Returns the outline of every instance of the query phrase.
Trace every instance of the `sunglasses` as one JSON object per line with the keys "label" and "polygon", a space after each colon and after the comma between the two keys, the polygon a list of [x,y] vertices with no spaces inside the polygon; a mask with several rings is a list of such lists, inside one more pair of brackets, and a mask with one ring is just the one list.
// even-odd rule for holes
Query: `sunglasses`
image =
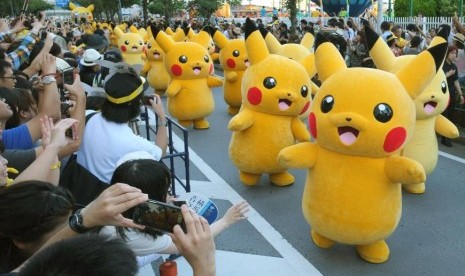
{"label": "sunglasses", "polygon": [[4,76],[0,77],[0,78],[11,79],[16,79],[16,77],[15,76],[11,76],[7,77],[8,76]]}

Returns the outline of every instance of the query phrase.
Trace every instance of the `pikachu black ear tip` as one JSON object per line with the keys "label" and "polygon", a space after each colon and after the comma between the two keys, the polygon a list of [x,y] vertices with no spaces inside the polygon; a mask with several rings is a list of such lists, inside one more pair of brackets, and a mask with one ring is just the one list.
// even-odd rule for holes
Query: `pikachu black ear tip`
{"label": "pikachu black ear tip", "polygon": [[187,26],[183,28],[183,31],[186,36],[187,36],[190,30],[190,27]]}
{"label": "pikachu black ear tip", "polygon": [[430,53],[434,60],[436,68],[436,72],[437,71],[441,70],[441,66],[446,56],[448,47],[448,43],[446,41],[445,43],[441,43],[432,47],[431,47],[426,50]]}
{"label": "pikachu black ear tip", "polygon": [[329,41],[323,34],[319,32],[320,33],[316,33],[318,34],[316,35],[314,44],[315,50],[316,51],[320,45],[326,42],[330,42]]}
{"label": "pikachu black ear tip", "polygon": [[208,25],[204,27],[203,30],[204,31],[205,31],[211,35],[209,36],[212,36],[213,37],[215,33],[217,30],[217,29]]}
{"label": "pikachu black ear tip", "polygon": [[257,28],[254,21],[247,17],[244,25],[244,29],[245,39],[247,39],[250,34],[257,30]]}
{"label": "pikachu black ear tip", "polygon": [[439,26],[438,30],[437,35],[443,38],[447,41],[451,31],[451,29],[450,25],[444,24],[443,24]]}
{"label": "pikachu black ear tip", "polygon": [[265,28],[261,27],[260,26],[259,30],[263,38],[266,38],[267,34],[269,33]]}
{"label": "pikachu black ear tip", "polygon": [[160,31],[160,29],[154,24],[150,24],[150,29],[152,33],[152,35],[155,39]]}
{"label": "pikachu black ear tip", "polygon": [[371,50],[375,44],[376,42],[380,37],[368,24],[364,29],[366,41],[368,49],[369,50]]}

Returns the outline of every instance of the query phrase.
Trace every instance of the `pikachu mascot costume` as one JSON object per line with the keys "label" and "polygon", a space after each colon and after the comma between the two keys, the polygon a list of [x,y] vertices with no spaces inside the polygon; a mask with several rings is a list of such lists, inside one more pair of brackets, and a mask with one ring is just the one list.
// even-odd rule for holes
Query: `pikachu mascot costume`
{"label": "pikachu mascot costume", "polygon": [[302,143],[283,149],[279,154],[278,159],[281,164],[289,168],[309,168],[302,199],[302,207],[304,216],[312,228],[311,236],[315,244],[322,248],[329,248],[336,242],[354,245],[362,259],[374,263],[383,263],[389,258],[389,248],[385,240],[390,236],[397,227],[402,212],[401,183],[415,184],[424,181],[426,176],[423,167],[416,161],[398,155],[402,148],[412,137],[415,124],[415,107],[411,99],[421,93],[439,70],[447,49],[447,43],[440,44],[422,53],[395,74],[369,68],[347,68],[345,62],[334,45],[318,35],[316,39],[316,48],[315,57],[318,73],[323,82],[313,101],[309,118],[310,131],[316,139],[315,143]]}
{"label": "pikachu mascot costume", "polygon": [[220,49],[219,56],[219,61],[223,68],[224,76],[225,79],[223,88],[224,94],[224,99],[228,106],[228,113],[231,115],[236,115],[239,111],[242,102],[241,89],[242,78],[245,71],[250,65],[245,45],[244,39],[236,39],[228,40],[221,32],[214,28],[206,26],[206,28],[210,33],[213,39]]}
{"label": "pikachu mascot costume", "polygon": [[270,174],[270,183],[279,186],[286,186],[294,183],[294,176],[283,166],[278,163],[277,158],[279,151],[288,146],[294,145],[298,141],[309,141],[310,135],[304,123],[298,118],[299,114],[304,114],[310,105],[310,80],[304,68],[297,62],[278,55],[269,54],[265,42],[253,21],[247,18],[245,24],[245,42],[251,66],[245,71],[242,82],[242,106],[238,114],[230,120],[228,127],[233,132],[229,148],[229,155],[233,163],[238,167],[240,180],[246,185],[256,185],[263,173]]}
{"label": "pikachu mascot costume", "polygon": [[164,65],[166,69],[170,74],[171,80],[165,94],[169,98],[167,103],[169,112],[182,126],[187,127],[193,124],[195,129],[209,129],[209,123],[206,118],[213,112],[215,105],[211,89],[210,88],[216,86],[221,86],[223,83],[221,79],[211,75],[214,71],[213,62],[207,50],[198,44],[193,42],[175,42],[166,33],[162,32],[153,25],[150,28],[155,39],[165,53]]}
{"label": "pikachu mascot costume", "polygon": [[189,27],[184,29],[184,32],[186,35],[187,40],[186,41],[190,42],[194,42],[199,44],[204,47],[208,51],[210,55],[213,60],[218,60],[219,56],[219,55],[216,51],[215,43],[213,42],[212,38],[208,32],[208,31],[204,30],[200,30],[197,34],[192,30],[193,29]]}
{"label": "pikachu mascot costume", "polygon": [[[449,102],[449,94],[446,77],[443,70],[439,70],[424,91],[413,99],[416,109],[416,120],[415,131],[411,140],[401,151],[401,155],[415,160],[422,164],[427,175],[431,174],[436,166],[438,158],[438,147],[436,133],[449,138],[456,138],[460,135],[457,127],[445,117],[441,113],[446,109]],[[378,34],[369,27],[365,27],[365,31],[369,52],[377,68],[386,71],[394,73],[413,60],[416,56],[410,55],[401,56],[396,58],[387,45]],[[450,30],[450,26],[442,25],[437,35],[433,40],[431,45],[436,45],[440,43],[446,43]],[[425,182],[414,184],[403,184],[403,189],[411,193],[417,194],[421,194],[425,192]]]}
{"label": "pikachu mascot costume", "polygon": [[149,39],[146,46],[146,55],[147,59],[141,71],[142,73],[147,76],[147,80],[150,86],[154,88],[155,92],[159,95],[164,95],[170,81],[170,76],[164,65],[165,53],[153,37],[150,27],[148,29]]}
{"label": "pikachu mascot costume", "polygon": [[143,65],[144,63],[142,58],[144,49],[144,42],[143,37],[140,36],[139,33],[132,33],[134,32],[125,33],[120,27],[116,26],[113,30],[118,38],[118,47],[121,52],[124,62],[130,65]]}
{"label": "pikachu mascot costume", "polygon": [[77,6],[73,3],[69,1],[69,7],[71,10],[71,18],[73,22],[80,23],[82,18],[86,20],[86,22],[92,22],[93,20],[93,16],[92,12],[94,11],[94,5],[92,4],[87,7],[83,7]]}

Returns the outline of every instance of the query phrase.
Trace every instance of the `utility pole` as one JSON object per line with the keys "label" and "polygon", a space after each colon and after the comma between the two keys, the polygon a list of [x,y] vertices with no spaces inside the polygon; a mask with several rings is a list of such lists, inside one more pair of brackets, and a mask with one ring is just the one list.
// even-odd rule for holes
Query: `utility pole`
{"label": "utility pole", "polygon": [[392,4],[391,0],[389,0],[388,3],[388,15],[390,19],[392,16]]}
{"label": "utility pole", "polygon": [[122,9],[121,0],[118,0],[118,21],[120,25],[122,21]]}
{"label": "utility pole", "polygon": [[459,17],[462,17],[463,13],[463,0],[459,0],[458,7]]}
{"label": "utility pole", "polygon": [[410,17],[414,16],[413,15],[413,0],[410,0]]}
{"label": "utility pole", "polygon": [[377,3],[377,11],[378,9],[377,18],[378,30],[380,30],[380,26],[383,21],[384,21],[383,16],[383,2],[382,0],[378,0]]}

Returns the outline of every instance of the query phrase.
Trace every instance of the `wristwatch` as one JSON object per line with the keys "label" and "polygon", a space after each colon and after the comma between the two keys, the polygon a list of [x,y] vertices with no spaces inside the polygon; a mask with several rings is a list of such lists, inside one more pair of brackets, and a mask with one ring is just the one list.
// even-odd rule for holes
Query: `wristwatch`
{"label": "wristwatch", "polygon": [[46,76],[42,78],[41,82],[45,85],[51,84],[52,82],[56,82],[56,81],[55,77],[51,76]]}
{"label": "wristwatch", "polygon": [[161,120],[157,120],[156,125],[159,126],[165,126],[165,128],[168,124],[167,120],[165,119]]}
{"label": "wristwatch", "polygon": [[81,214],[81,210],[83,209],[77,209],[69,218],[69,227],[75,232],[80,234],[85,233],[93,229],[94,228],[90,228],[84,227],[83,222],[83,218]]}

